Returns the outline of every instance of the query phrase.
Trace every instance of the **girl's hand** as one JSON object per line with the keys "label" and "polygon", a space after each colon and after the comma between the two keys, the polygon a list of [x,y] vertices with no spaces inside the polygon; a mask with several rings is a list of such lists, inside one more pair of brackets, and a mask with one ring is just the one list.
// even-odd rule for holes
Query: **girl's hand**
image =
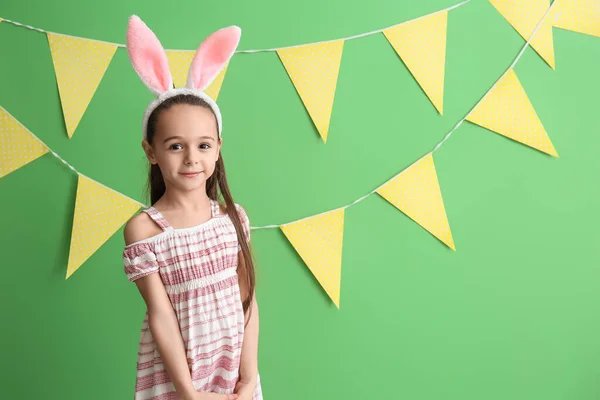
{"label": "girl's hand", "polygon": [[241,379],[237,383],[234,392],[239,395],[238,400],[252,400],[253,396],[256,386],[256,381],[248,381]]}

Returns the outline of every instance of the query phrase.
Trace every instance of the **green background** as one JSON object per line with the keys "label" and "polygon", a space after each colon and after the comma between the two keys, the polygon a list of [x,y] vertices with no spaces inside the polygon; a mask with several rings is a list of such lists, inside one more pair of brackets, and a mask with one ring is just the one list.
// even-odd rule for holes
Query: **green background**
{"label": "green background", "polygon": [[[555,28],[556,71],[529,48],[515,69],[561,158],[556,159],[466,122],[435,155],[436,168],[457,249],[455,253],[376,194],[346,210],[340,311],[334,306],[279,229],[252,231],[258,269],[258,297],[261,321],[259,363],[265,399],[400,399],[437,400],[598,399],[600,395],[600,300],[598,111],[600,39]],[[226,123],[223,151],[235,200],[245,206],[254,226],[283,223],[342,206],[367,193],[430,151],[485,93],[513,60],[525,42],[488,1],[476,0],[449,13],[444,116],[439,115],[381,33],[345,43],[328,143],[323,145],[276,53],[240,54],[232,58],[219,99]],[[145,308],[140,294],[125,278],[121,261],[122,231],[118,231],[69,280],[65,280],[77,176],[50,154],[0,179],[0,219],[2,328],[1,397],[8,399],[125,399],[133,397],[139,330]],[[452,0],[419,2],[334,0],[202,2],[187,0],[170,3],[149,0],[88,2],[69,0],[21,2],[10,0],[0,7],[0,16],[59,33],[124,43],[127,17],[138,13],[158,35],[166,49],[194,49],[207,34],[225,25],[238,24],[245,30],[239,49],[269,48],[343,37],[388,26],[451,6]],[[124,49],[118,50],[72,140],[67,139],[50,52],[45,35],[5,23],[0,24],[0,104],[83,174],[142,202],[146,171],[140,140],[141,114],[152,96],[133,72]]]}

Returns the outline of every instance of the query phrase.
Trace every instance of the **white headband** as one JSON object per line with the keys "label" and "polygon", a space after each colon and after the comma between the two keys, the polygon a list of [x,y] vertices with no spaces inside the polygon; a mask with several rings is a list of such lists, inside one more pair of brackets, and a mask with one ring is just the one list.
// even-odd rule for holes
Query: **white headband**
{"label": "white headband", "polygon": [[210,107],[216,116],[217,122],[218,137],[221,138],[222,126],[222,117],[218,105],[204,92],[185,87],[183,88],[174,88],[162,93],[154,100],[149,104],[144,113],[143,122],[143,138],[147,140],[147,128],[148,120],[153,111],[162,103],[168,99],[180,95],[193,95],[205,101]]}

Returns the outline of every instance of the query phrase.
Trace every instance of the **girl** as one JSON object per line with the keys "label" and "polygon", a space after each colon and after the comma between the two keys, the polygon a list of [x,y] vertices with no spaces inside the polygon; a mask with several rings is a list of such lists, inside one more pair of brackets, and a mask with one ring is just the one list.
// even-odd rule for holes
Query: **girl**
{"label": "girl", "polygon": [[[135,15],[128,20],[127,49],[133,67],[146,86],[158,96],[147,108],[143,120],[143,148],[151,165],[149,179],[151,206],[129,220],[124,229],[125,247],[123,255],[125,273],[131,282],[135,282],[147,306],[142,326],[138,355],[135,400],[241,400],[262,399],[257,363],[258,339],[258,309],[254,294],[254,268],[250,247],[250,223],[244,208],[234,202],[228,187],[223,159],[220,153],[222,142],[222,120],[219,108],[203,91],[229,61],[238,45],[241,33],[238,27],[229,27],[213,33],[200,45],[192,62],[185,88],[173,88],[166,54],[153,32]],[[224,206],[218,200],[219,190],[224,200]]]}

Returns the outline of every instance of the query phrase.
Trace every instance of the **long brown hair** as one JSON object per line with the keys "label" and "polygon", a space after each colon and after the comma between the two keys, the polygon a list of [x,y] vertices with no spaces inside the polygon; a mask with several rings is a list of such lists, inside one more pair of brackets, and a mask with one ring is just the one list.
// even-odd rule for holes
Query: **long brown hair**
{"label": "long brown hair", "polygon": [[[206,182],[206,191],[209,198],[216,201],[220,204],[219,197],[219,191],[225,203],[225,210],[234,225],[240,245],[245,267],[240,278],[246,281],[248,289],[248,297],[242,301],[245,314],[251,306],[255,285],[255,271],[251,248],[250,244],[246,241],[240,217],[227,182],[226,173],[222,154],[220,154],[214,172]],[[151,145],[156,132],[156,127],[160,113],[177,104],[185,104],[203,107],[213,111],[206,102],[197,96],[180,94],[166,100],[157,107],[149,117],[147,127],[147,141]],[[150,164],[147,187],[152,205],[164,195],[166,188],[163,176],[157,164]]]}

